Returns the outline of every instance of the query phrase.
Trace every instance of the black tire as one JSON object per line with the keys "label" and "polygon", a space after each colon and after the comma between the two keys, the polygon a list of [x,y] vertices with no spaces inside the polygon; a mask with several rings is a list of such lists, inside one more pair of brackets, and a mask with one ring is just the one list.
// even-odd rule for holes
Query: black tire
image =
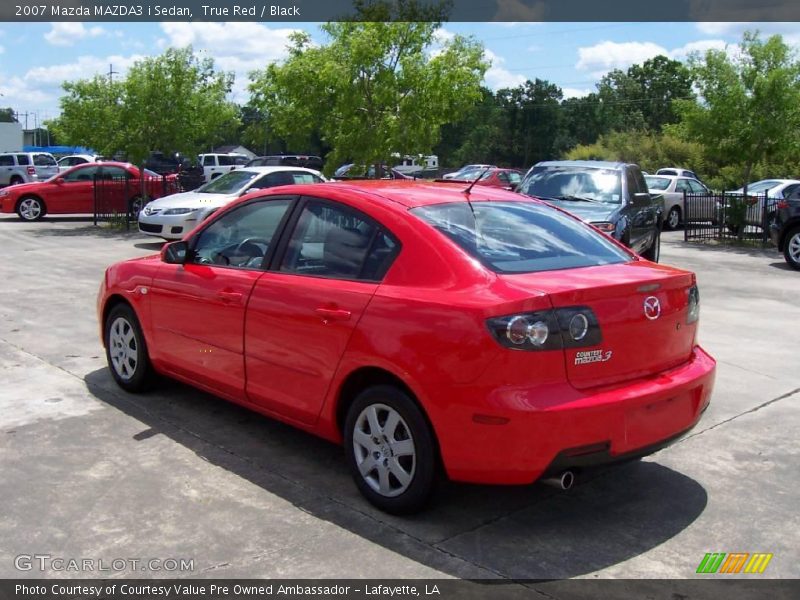
{"label": "black tire", "polygon": [[[407,514],[420,511],[430,500],[438,479],[438,453],[434,435],[423,413],[414,401],[404,391],[389,385],[381,385],[368,388],[359,394],[349,408],[346,416],[344,433],[347,462],[357,487],[369,502],[384,511],[393,514]],[[371,412],[379,427],[378,431],[372,431]],[[399,417],[392,428],[389,419],[395,416]],[[392,430],[382,429],[389,424]]]}
{"label": "black tire", "polygon": [[23,178],[17,175],[16,175],[10,178],[9,185],[16,185],[24,183],[24,182]]}
{"label": "black tire", "polygon": [[783,249],[784,257],[788,265],[795,269],[800,270],[800,227],[795,227],[787,233],[784,240]]}
{"label": "black tire", "polygon": [[642,254],[643,257],[653,262],[658,262],[660,257],[660,227],[656,227],[654,235],[654,239],[650,247],[645,251]]}
{"label": "black tire", "polygon": [[144,207],[149,201],[149,197],[144,199],[138,195],[130,199],[128,205],[128,213],[131,219],[138,221],[139,214]]}
{"label": "black tire", "polygon": [[127,304],[118,304],[109,313],[104,326],[104,339],[106,350],[107,362],[112,375],[119,386],[130,392],[137,392],[146,390],[152,383],[154,374],[149,358],[146,342],[136,315],[132,308]]}
{"label": "black tire", "polygon": [[16,211],[20,219],[24,221],[31,222],[40,220],[46,213],[46,206],[42,199],[35,196],[24,196],[17,202]]}
{"label": "black tire", "polygon": [[677,206],[673,206],[668,213],[663,223],[663,228],[666,230],[674,230],[678,228],[681,222],[681,209]]}

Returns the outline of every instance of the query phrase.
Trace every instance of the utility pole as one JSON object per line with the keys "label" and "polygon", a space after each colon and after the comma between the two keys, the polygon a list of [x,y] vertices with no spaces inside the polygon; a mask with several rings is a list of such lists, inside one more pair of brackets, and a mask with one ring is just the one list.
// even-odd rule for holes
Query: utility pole
{"label": "utility pole", "polygon": [[120,74],[119,73],[113,70],[113,65],[109,63],[108,79],[109,77],[109,84],[110,86],[113,82],[113,75],[118,74]]}

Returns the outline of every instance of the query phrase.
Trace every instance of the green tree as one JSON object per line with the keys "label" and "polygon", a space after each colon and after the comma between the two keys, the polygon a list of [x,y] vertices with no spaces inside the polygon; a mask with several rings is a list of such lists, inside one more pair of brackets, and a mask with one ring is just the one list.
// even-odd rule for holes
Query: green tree
{"label": "green tree", "polygon": [[375,164],[391,161],[394,153],[414,155],[429,154],[438,141],[442,125],[460,120],[470,107],[481,98],[480,82],[488,65],[482,58],[483,48],[473,40],[458,36],[442,45],[438,52],[431,52],[439,22],[335,22],[321,26],[329,39],[328,44],[313,46],[308,35],[301,33],[293,37],[287,60],[253,74],[250,88],[252,95],[251,106],[266,114],[271,130],[292,145],[306,147],[316,131],[331,150],[327,157],[326,172],[348,160],[361,164]]}
{"label": "green tree", "polygon": [[0,109],[0,122],[17,122],[13,108],[9,107]]}
{"label": "green tree", "polygon": [[759,163],[787,161],[796,156],[800,123],[800,64],[781,36],[775,35],[762,42],[757,33],[746,32],[740,45],[738,56],[732,57],[720,50],[710,50],[702,57],[696,56],[690,59],[690,64],[701,98],[701,102],[681,101],[676,104],[683,121],[674,129],[688,139],[696,140],[704,145],[709,158],[719,164],[738,165],[740,181],[746,184]]}
{"label": "green tree", "polygon": [[66,93],[61,99],[61,116],[49,124],[65,143],[89,146],[103,154],[110,155],[122,150],[132,161],[141,162],[152,149],[169,152],[178,151],[191,155],[231,138],[238,125],[238,108],[226,99],[233,82],[233,74],[216,71],[211,58],[198,59],[190,46],[182,49],[169,48],[160,56],[146,58],[133,64],[125,79],[110,82],[103,77],[64,83],[63,88]]}

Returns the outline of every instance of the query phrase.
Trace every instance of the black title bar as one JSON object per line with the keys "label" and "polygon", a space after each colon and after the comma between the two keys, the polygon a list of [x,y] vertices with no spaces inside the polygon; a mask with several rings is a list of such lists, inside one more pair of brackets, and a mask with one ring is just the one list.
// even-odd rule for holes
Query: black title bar
{"label": "black title bar", "polygon": [[[800,3],[796,0],[479,0],[447,0],[449,21],[462,22],[494,21],[499,22],[648,22],[703,21],[740,22],[800,21]],[[29,22],[76,21],[122,22],[127,21],[250,21],[273,22],[316,22],[352,19],[370,20],[358,15],[352,0],[130,0],[115,3],[85,0],[4,0],[0,6],[0,21],[25,21]],[[362,0],[361,5],[377,4],[406,5],[412,2],[428,7],[441,4],[438,0]]]}

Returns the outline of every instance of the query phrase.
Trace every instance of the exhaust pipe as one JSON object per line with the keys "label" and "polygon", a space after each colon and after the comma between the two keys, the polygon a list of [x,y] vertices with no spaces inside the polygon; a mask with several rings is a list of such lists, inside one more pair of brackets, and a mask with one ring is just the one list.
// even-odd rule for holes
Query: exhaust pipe
{"label": "exhaust pipe", "polygon": [[540,480],[545,484],[562,490],[569,490],[573,485],[576,477],[572,471],[567,470],[558,475]]}

